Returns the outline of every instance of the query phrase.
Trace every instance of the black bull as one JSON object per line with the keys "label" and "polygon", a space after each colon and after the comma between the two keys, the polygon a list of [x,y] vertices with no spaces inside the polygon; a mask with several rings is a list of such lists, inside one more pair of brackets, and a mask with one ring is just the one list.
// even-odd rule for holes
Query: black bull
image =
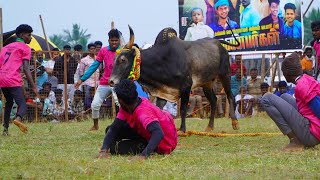
{"label": "black bull", "polygon": [[[234,129],[238,129],[238,122],[235,116],[235,102],[231,91],[230,80],[230,69],[229,56],[227,50],[221,45],[219,40],[207,38],[191,42],[181,40],[177,38],[175,30],[168,28],[161,31],[158,36],[155,43],[152,47],[145,50],[141,50],[141,62],[140,77],[138,81],[147,92],[151,95],[157,97],[157,104],[161,109],[165,105],[166,101],[177,102],[181,97],[181,105],[180,109],[181,117],[181,122],[180,131],[185,132],[186,130],[185,120],[186,116],[190,90],[197,87],[202,87],[205,95],[210,103],[211,111],[210,119],[206,131],[212,131],[214,127],[214,117],[217,99],[213,89],[213,83],[215,78],[219,77],[221,81],[230,105],[230,114],[232,121],[232,125]],[[136,52],[132,47],[134,40],[133,30],[130,27],[130,41],[127,46],[127,49],[122,51],[115,59],[113,70],[109,80],[110,85],[115,85],[122,79],[128,78]]]}

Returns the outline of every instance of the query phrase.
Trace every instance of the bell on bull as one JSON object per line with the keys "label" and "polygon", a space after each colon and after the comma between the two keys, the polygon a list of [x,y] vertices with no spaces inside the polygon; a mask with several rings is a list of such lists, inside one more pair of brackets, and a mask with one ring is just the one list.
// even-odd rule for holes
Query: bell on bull
{"label": "bell on bull", "polygon": [[111,86],[119,83],[121,79],[127,79],[130,73],[134,71],[135,63],[135,59],[137,59],[137,55],[141,56],[140,76],[137,80],[150,95],[157,97],[157,105],[162,109],[166,101],[177,102],[181,97],[181,106],[180,110],[181,116],[181,120],[180,133],[184,133],[186,129],[185,121],[190,90],[198,87],[202,87],[205,95],[211,106],[211,113],[209,122],[206,131],[209,132],[214,129],[214,114],[217,99],[212,89],[215,78],[219,77],[225,90],[230,106],[230,116],[232,120],[233,129],[239,129],[238,121],[235,116],[235,103],[234,98],[231,92],[230,79],[230,71],[229,56],[227,51],[220,43],[231,45],[226,42],[210,38],[200,39],[196,41],[184,41],[178,38],[174,29],[170,28],[166,28],[159,33],[156,39],[154,46],[141,51],[133,46],[134,42],[134,32],[129,25],[130,35],[130,40],[124,49],[116,56],[113,68],[112,74],[109,79],[109,83]]}

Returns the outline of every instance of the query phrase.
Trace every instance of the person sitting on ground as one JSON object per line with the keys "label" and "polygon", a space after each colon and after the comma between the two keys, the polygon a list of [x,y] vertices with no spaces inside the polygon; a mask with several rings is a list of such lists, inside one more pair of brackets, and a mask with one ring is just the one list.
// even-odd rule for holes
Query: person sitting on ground
{"label": "person sitting on ground", "polygon": [[250,74],[251,78],[247,80],[247,86],[248,94],[252,95],[255,99],[256,102],[257,99],[261,93],[260,84],[261,86],[261,78],[258,78],[257,76],[258,74],[258,70],[256,68],[252,68],[251,70],[250,68]]}
{"label": "person sitting on ground", "polygon": [[154,152],[161,154],[169,154],[176,148],[177,142],[177,133],[173,117],[167,112],[162,110],[153,104],[147,99],[138,97],[135,84],[130,80],[127,79],[119,81],[121,82],[114,87],[120,104],[120,109],[114,122],[106,128],[106,133],[98,158],[108,158],[110,154],[137,154],[138,159],[144,159]]}
{"label": "person sitting on ground", "polygon": [[313,147],[320,143],[320,84],[313,78],[307,75],[303,74],[299,58],[297,53],[293,53],[283,61],[281,69],[286,80],[296,85],[295,94],[296,99],[287,94],[283,94],[279,97],[273,94],[268,94],[264,95],[261,101],[267,113],[276,124],[282,132],[283,134],[288,136],[290,143],[282,150],[289,151],[303,150],[304,147]]}
{"label": "person sitting on ground", "polygon": [[303,72],[308,75],[313,76],[313,74],[315,63],[315,59],[313,55],[312,54],[312,47],[309,46],[305,48],[303,59],[301,60],[301,64]]}
{"label": "person sitting on ground", "polygon": [[262,98],[265,93],[269,92],[269,86],[270,88],[269,84],[264,82],[265,83],[261,83],[260,87],[261,91],[261,95],[262,96],[258,97],[257,102],[257,108],[258,112],[262,112],[265,111],[263,108],[262,104],[260,103]]}
{"label": "person sitting on ground", "polygon": [[191,91],[190,92],[189,101],[190,105],[187,112],[187,116],[191,116],[195,111],[194,111],[196,106],[199,113],[200,117],[202,120],[204,115],[203,111],[202,100],[202,95],[200,94],[203,94],[202,89],[203,88],[198,88],[196,89],[195,89]]}
{"label": "person sitting on ground", "polygon": [[286,81],[280,81],[278,85],[278,90],[275,91],[274,94],[280,97],[282,94],[286,93],[291,95],[293,94],[289,91],[287,91],[287,85]]}
{"label": "person sitting on ground", "polygon": [[51,105],[50,101],[48,97],[49,95],[49,91],[45,90],[46,89],[41,89],[39,92],[40,98],[40,102],[37,107],[41,110],[42,113],[41,114],[42,117],[46,117],[50,112],[50,109],[49,109]]}
{"label": "person sitting on ground", "polygon": [[251,95],[247,94],[246,89],[244,86],[241,86],[238,95],[235,96],[236,107],[235,114],[237,119],[246,117],[250,117],[254,115],[254,110],[253,106],[254,102],[254,97]]}
{"label": "person sitting on ground", "polygon": [[233,76],[231,76],[231,80],[230,85],[231,85],[231,89],[233,96],[235,96],[239,93],[241,85],[242,86],[244,86],[247,90],[247,81],[245,77],[244,78],[242,73],[241,75],[241,69],[237,69],[236,72],[237,73]]}
{"label": "person sitting on ground", "polygon": [[55,101],[55,95],[54,91],[51,90],[51,83],[47,82],[45,82],[42,86],[42,87],[45,91],[49,92],[48,99],[49,99],[51,104],[53,104]]}
{"label": "person sitting on ground", "polygon": [[[59,89],[57,89],[53,92],[55,93],[56,102],[51,106],[49,116],[50,114],[50,118],[53,120],[59,121],[64,120],[65,106],[63,98],[63,90]],[[71,103],[68,103],[68,110],[70,109],[69,104]]]}
{"label": "person sitting on ground", "polygon": [[95,93],[95,88],[94,87],[90,87],[89,90],[89,95],[90,95],[88,99],[85,99],[86,103],[84,103],[85,107],[85,109],[86,111],[91,108],[91,104],[93,100]]}
{"label": "person sitting on ground", "polygon": [[82,91],[78,90],[76,90],[74,94],[74,96],[73,100],[71,104],[71,111],[72,117],[76,117],[77,119],[81,117],[84,112],[84,103],[83,99],[84,95]]}
{"label": "person sitting on ground", "polygon": [[178,117],[177,116],[177,103],[175,102],[169,102],[168,100],[166,104],[163,108],[163,110],[168,111],[173,117],[174,118]]}

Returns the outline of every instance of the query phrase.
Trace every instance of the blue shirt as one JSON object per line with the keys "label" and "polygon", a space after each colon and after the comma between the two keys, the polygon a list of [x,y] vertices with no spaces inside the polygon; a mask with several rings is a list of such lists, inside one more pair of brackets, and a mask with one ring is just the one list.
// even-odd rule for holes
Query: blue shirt
{"label": "blue shirt", "polygon": [[251,3],[250,5],[243,9],[242,13],[240,15],[240,28],[250,27],[259,25],[259,23],[261,19],[260,15],[256,10],[252,8]]}
{"label": "blue shirt", "polygon": [[[232,76],[231,77],[231,89],[233,96],[235,96],[239,93],[241,85],[241,81],[238,81],[236,77],[236,75]],[[246,78],[243,77],[242,80],[243,85],[242,83],[242,85],[247,89],[247,82]]]}
{"label": "blue shirt", "polygon": [[283,37],[292,38],[302,38],[302,35],[301,24],[298,20],[294,20],[294,22],[292,26],[288,26],[287,24],[284,25],[283,36]]}
{"label": "blue shirt", "polygon": [[138,93],[138,96],[141,97],[149,98],[147,93],[144,91],[143,90],[140,84],[136,81],[134,81],[135,85],[136,85],[136,89]]}
{"label": "blue shirt", "polygon": [[230,24],[230,28],[229,25],[226,24],[226,27],[221,26],[223,25],[218,24],[218,20],[216,20],[212,23],[209,25],[213,30],[214,32],[218,32],[220,31],[234,29],[239,28],[238,24],[234,21],[230,20],[230,18],[228,18],[228,23]]}
{"label": "blue shirt", "polygon": [[[48,77],[48,75],[46,71],[43,73],[43,74],[37,77],[36,83],[38,90],[42,89],[42,87],[43,83],[47,81]],[[45,67],[46,61],[42,61],[41,66]],[[41,70],[37,69],[37,73],[38,72]]]}

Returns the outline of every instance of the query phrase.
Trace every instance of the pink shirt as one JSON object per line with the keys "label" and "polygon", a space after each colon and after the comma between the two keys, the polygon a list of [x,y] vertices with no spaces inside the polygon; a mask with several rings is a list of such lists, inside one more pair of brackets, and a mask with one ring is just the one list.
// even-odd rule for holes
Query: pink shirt
{"label": "pink shirt", "polygon": [[320,64],[320,40],[316,40],[314,43],[313,47],[315,50],[318,61],[318,64]]}
{"label": "pink shirt", "polygon": [[116,52],[113,52],[108,49],[108,47],[101,48],[96,58],[100,63],[104,62],[104,71],[103,75],[100,80],[100,85],[108,85],[108,80],[112,72],[114,62],[114,58],[116,54]]}
{"label": "pink shirt", "polygon": [[177,137],[176,128],[172,116],[167,112],[162,110],[156,106],[150,103],[148,99],[142,98],[142,101],[140,105],[136,107],[135,111],[131,114],[125,111],[121,107],[117,115],[117,118],[126,121],[137,133],[143,137],[148,141],[150,140],[151,136],[150,132],[147,130],[147,126],[152,122],[157,121],[160,125],[164,134],[164,136],[157,148],[157,152],[163,154],[169,154],[176,148],[177,142]]}
{"label": "pink shirt", "polygon": [[2,48],[1,52],[0,53],[0,87],[17,87],[22,86],[22,78],[20,72],[20,68],[22,64],[24,59],[29,60],[30,60],[31,56],[31,50],[25,43],[21,42],[13,42]]}
{"label": "pink shirt", "polygon": [[[87,70],[95,60],[91,57],[88,54],[87,56],[81,59],[79,66],[79,75],[82,76]],[[98,85],[99,83],[99,69],[97,69],[94,73],[94,74],[89,77],[84,83],[85,85],[89,85],[90,87],[94,87]]]}
{"label": "pink shirt", "polygon": [[301,78],[297,80],[295,90],[295,95],[299,113],[301,114],[310,121],[310,130],[313,135],[318,139],[320,140],[320,120],[312,111],[308,105],[309,102],[316,96],[320,96],[320,84],[313,78],[309,76],[304,74]]}

